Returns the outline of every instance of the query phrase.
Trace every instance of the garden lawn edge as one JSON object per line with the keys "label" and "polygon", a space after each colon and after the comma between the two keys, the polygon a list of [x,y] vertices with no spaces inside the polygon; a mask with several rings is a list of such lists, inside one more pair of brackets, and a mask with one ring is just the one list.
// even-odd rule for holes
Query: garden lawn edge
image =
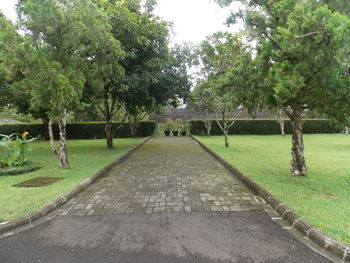
{"label": "garden lawn edge", "polygon": [[70,191],[53,202],[49,204],[44,206],[37,210],[31,213],[26,216],[13,220],[2,223],[0,223],[0,239],[14,234],[13,230],[20,227],[27,225],[31,225],[32,227],[34,221],[38,220],[44,217],[50,213],[58,209],[89,186],[95,181],[102,176],[111,169],[116,166],[120,164],[126,160],[136,151],[150,140],[153,136],[149,137],[126,153],[115,160],[108,164],[88,178],[86,179],[76,186]]}
{"label": "garden lawn edge", "polygon": [[295,228],[307,239],[315,243],[329,252],[333,254],[343,262],[341,263],[350,262],[350,247],[345,244],[335,240],[326,235],[318,229],[308,223],[292,211],[284,204],[265,189],[250,178],[242,173],[236,168],[226,161],[216,153],[210,149],[197,139],[191,135],[192,139],[196,142],[205,150],[222,164],[229,171],[235,176],[239,178],[250,190],[264,198],[269,205],[282,217],[280,218],[291,224],[291,228]]}

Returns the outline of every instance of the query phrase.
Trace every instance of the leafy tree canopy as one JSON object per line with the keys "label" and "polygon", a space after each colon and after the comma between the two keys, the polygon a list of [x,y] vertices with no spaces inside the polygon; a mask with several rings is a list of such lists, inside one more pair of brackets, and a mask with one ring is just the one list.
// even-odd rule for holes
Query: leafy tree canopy
{"label": "leafy tree canopy", "polygon": [[18,6],[18,12],[20,19],[20,28],[26,33],[27,39],[27,48],[23,58],[27,66],[22,84],[31,88],[32,98],[32,104],[37,107],[44,107],[48,109],[52,115],[58,115],[60,112],[60,108],[74,105],[79,103],[79,100],[85,80],[84,73],[86,59],[95,59],[101,53],[118,53],[119,43],[113,39],[108,30],[108,25],[106,16],[89,0],[78,1],[74,0],[68,1],[59,0],[53,1],[46,0],[38,2],[38,1],[25,0],[20,2]]}
{"label": "leafy tree canopy", "polygon": [[[251,81],[254,85],[247,85],[247,96],[245,101],[266,108],[283,108],[285,113],[290,117],[293,125],[292,175],[306,175],[307,168],[303,154],[302,125],[303,114],[307,111],[328,115],[339,121],[345,120],[350,113],[350,65],[349,60],[350,42],[350,17],[334,11],[346,2],[340,1],[282,0],[277,1],[263,0],[249,0],[244,2],[246,7],[239,12],[231,16],[230,22],[241,20],[245,22],[247,31],[251,39],[255,40],[256,46],[256,57],[252,64],[252,69],[257,72],[252,76]],[[229,4],[233,1],[218,1],[222,4]]]}

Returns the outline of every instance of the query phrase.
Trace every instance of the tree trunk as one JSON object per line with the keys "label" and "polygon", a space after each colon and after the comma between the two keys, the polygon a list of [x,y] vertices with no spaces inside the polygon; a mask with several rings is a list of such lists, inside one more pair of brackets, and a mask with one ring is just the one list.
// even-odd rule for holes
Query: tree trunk
{"label": "tree trunk", "polygon": [[131,134],[133,138],[136,138],[137,136],[137,130],[136,125],[132,125],[131,130]]}
{"label": "tree trunk", "polygon": [[281,132],[281,134],[284,138],[285,136],[285,132],[284,125],[285,127],[284,122],[284,121],[285,120],[281,119],[279,121]]}
{"label": "tree trunk", "polygon": [[284,110],[283,108],[279,108],[276,112],[276,117],[278,122],[280,126],[281,134],[284,138],[285,136],[285,124],[283,116],[283,112]]}
{"label": "tree trunk", "polygon": [[222,120],[223,124],[221,125],[218,119],[216,121],[222,132],[223,132],[224,136],[225,147],[229,147],[228,135],[229,129],[232,125],[233,124],[229,125],[228,126],[228,121],[229,120],[225,119],[225,114],[223,114],[223,116]]}
{"label": "tree trunk", "polygon": [[59,153],[58,152],[56,146],[54,142],[54,136],[52,127],[53,123],[53,120],[50,119],[48,124],[49,136],[49,140],[52,150],[52,151],[55,155],[57,157]]}
{"label": "tree trunk", "polygon": [[129,118],[129,124],[131,135],[134,138],[138,137],[137,136],[137,130],[138,126],[137,121],[133,118]]}
{"label": "tree trunk", "polygon": [[70,168],[68,158],[66,143],[66,127],[65,110],[59,118],[59,124],[60,146],[59,151],[58,151],[54,141],[54,136],[52,127],[53,123],[53,121],[51,118],[48,124],[50,143],[52,150],[56,157],[59,161],[59,166],[64,169],[66,169]]}
{"label": "tree trunk", "polygon": [[212,120],[210,119],[206,119],[205,121],[205,125],[207,133],[207,136],[210,136],[212,125]]}
{"label": "tree trunk", "polygon": [[108,148],[112,148],[114,147],[113,140],[113,135],[112,124],[112,120],[108,120],[105,126],[106,138],[107,146]]}
{"label": "tree trunk", "polygon": [[[46,141],[50,140],[50,137],[47,130],[44,128],[43,131],[42,135],[42,139],[46,140]],[[49,123],[50,119],[46,118],[43,118],[42,116],[43,127],[48,127],[49,127]]]}
{"label": "tree trunk", "polygon": [[60,140],[60,149],[58,159],[59,159],[59,163],[61,168],[66,169],[70,168],[67,151],[66,142],[66,116],[65,111],[60,117],[58,121],[59,121]]}
{"label": "tree trunk", "polygon": [[229,144],[227,132],[224,132],[224,136],[225,146],[226,148],[229,147]]}
{"label": "tree trunk", "polygon": [[133,138],[136,138],[137,136],[137,131],[141,121],[144,119],[147,113],[142,111],[133,115],[129,114],[128,113],[127,118],[129,122],[130,131]]}
{"label": "tree trunk", "polygon": [[292,148],[291,155],[292,153],[291,170],[292,176],[306,176],[307,168],[305,161],[304,153],[303,132],[303,124],[302,115],[303,113],[301,109],[294,110],[294,108],[290,116],[291,121],[293,130],[292,143]]}

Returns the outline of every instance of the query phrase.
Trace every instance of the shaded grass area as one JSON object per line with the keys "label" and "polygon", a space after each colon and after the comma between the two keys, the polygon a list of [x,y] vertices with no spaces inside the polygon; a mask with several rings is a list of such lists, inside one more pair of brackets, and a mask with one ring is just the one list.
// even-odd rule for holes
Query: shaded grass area
{"label": "shaded grass area", "polygon": [[224,138],[220,136],[209,137],[195,136],[199,140],[245,174],[269,191],[305,220],[315,226],[328,235],[340,241],[350,245],[350,136],[339,134],[304,135],[306,161],[309,168],[307,178],[294,178],[290,176],[290,160],[291,136],[284,137],[280,136],[230,136],[230,148],[224,149]]}
{"label": "shaded grass area", "polygon": [[[40,170],[30,173],[14,176],[0,176],[0,219],[11,220],[28,214],[53,201],[73,188],[85,179],[89,177],[103,167],[127,152],[145,140],[144,138],[118,139],[114,141],[116,148],[107,150],[105,140],[74,140],[68,141],[68,151],[71,168],[65,170],[58,168],[58,162],[54,155],[50,152],[50,147],[48,142],[38,141],[31,143],[33,149],[28,158],[41,166]],[[40,176],[61,177],[65,179],[56,182],[49,186],[34,188],[24,188],[12,187],[12,185]]]}

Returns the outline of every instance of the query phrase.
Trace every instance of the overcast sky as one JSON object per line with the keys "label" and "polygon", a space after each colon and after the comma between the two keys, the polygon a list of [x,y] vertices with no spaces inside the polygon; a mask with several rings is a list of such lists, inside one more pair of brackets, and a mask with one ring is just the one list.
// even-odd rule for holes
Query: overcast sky
{"label": "overcast sky", "polygon": [[[204,39],[206,36],[218,31],[238,31],[238,26],[229,29],[224,23],[230,12],[230,8],[221,8],[211,0],[158,0],[158,5],[155,11],[156,14],[166,20],[174,23],[173,30],[174,35],[172,39],[176,43],[189,42],[197,43]],[[0,0],[0,8],[5,15],[13,21],[16,19],[15,6],[17,0]],[[234,9],[237,6],[233,6]]]}
{"label": "overcast sky", "polygon": [[239,27],[228,28],[224,23],[229,15],[230,13],[230,9],[234,7],[238,9],[238,4],[236,4],[230,8],[221,8],[219,5],[215,4],[213,0],[158,0],[158,5],[155,11],[156,14],[165,19],[174,23],[174,34],[173,40],[176,42],[192,42],[197,43],[204,39],[207,36],[218,31],[237,31]]}

